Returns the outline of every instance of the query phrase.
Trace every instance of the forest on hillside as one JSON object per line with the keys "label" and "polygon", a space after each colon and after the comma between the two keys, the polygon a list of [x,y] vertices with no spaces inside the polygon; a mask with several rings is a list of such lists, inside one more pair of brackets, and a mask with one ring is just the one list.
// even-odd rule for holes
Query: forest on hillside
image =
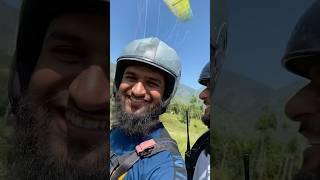
{"label": "forest on hillside", "polygon": [[215,131],[211,137],[212,141],[211,145],[213,154],[212,158],[213,168],[212,173],[215,179],[224,180],[235,180],[244,179],[245,175],[244,155],[249,154],[249,169],[250,179],[259,180],[290,180],[297,172],[301,165],[302,160],[301,153],[301,142],[298,137],[294,136],[284,140],[279,139],[274,133],[279,130],[286,131],[286,126],[279,126],[279,120],[275,113],[266,107],[264,111],[254,124],[252,124],[254,131],[251,136],[240,136],[233,133],[225,133],[227,130]]}

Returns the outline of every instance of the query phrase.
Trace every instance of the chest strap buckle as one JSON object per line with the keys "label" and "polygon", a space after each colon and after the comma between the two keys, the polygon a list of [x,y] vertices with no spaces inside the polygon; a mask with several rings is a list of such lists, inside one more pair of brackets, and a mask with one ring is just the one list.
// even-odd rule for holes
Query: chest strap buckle
{"label": "chest strap buckle", "polygon": [[153,139],[151,139],[146,141],[145,141],[138,145],[137,145],[135,149],[136,149],[136,152],[138,156],[145,156],[150,154],[155,147],[156,143]]}

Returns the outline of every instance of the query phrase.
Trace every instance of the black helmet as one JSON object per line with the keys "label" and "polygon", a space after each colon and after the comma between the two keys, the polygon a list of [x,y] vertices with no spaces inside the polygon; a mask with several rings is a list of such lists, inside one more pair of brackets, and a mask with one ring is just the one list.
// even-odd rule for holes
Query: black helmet
{"label": "black helmet", "polygon": [[48,27],[54,18],[64,13],[73,12],[87,12],[105,15],[109,14],[109,0],[24,0],[22,6],[20,14],[20,19],[17,38],[14,61],[12,65],[10,74],[8,95],[11,108],[14,108],[17,104],[22,94],[27,88],[33,71],[40,53],[43,41]]}
{"label": "black helmet", "polygon": [[319,22],[320,16],[320,1],[317,0],[304,14],[300,19],[296,25],[292,33],[289,41],[287,47],[284,57],[282,58],[282,62],[286,69],[294,73],[309,79],[309,69],[317,63],[320,64],[320,26]]}
{"label": "black helmet", "polygon": [[206,86],[208,81],[210,81],[210,62],[208,62],[203,68],[200,74],[198,81],[200,84]]}
{"label": "black helmet", "polygon": [[216,0],[211,3],[211,16],[210,20],[211,28],[210,53],[211,52],[210,56],[210,60],[211,64],[210,66],[212,77],[211,75],[212,81],[211,86],[214,87],[218,78],[219,73],[224,60],[227,46],[228,21],[227,0]]}

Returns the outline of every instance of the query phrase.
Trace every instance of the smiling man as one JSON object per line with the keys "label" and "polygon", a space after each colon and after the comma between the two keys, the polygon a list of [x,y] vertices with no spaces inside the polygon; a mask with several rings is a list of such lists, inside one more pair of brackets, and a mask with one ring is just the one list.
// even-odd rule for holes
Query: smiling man
{"label": "smiling man", "polygon": [[110,167],[111,179],[122,178],[128,180],[135,180],[186,179],[186,172],[184,163],[178,149],[176,142],[172,139],[159,119],[160,115],[165,112],[166,108],[175,94],[179,80],[181,71],[180,61],[175,51],[166,44],[157,38],[145,38],[130,42],[124,49],[117,61],[114,88],[115,103],[114,112],[115,119],[112,125],[112,131],[110,135],[110,140],[111,158]]}
{"label": "smiling man", "polygon": [[308,146],[305,150],[303,155],[304,157],[303,163],[301,169],[294,179],[299,180],[316,180],[320,179],[320,45],[319,41],[320,37],[320,26],[318,21],[320,17],[320,1],[316,1],[305,13],[297,24],[292,34],[288,44],[286,53],[283,59],[284,66],[290,71],[298,75],[306,78],[310,80],[308,84],[294,95],[288,102],[286,106],[286,115],[294,121],[301,123],[299,131],[308,141]]}
{"label": "smiling man", "polygon": [[15,131],[14,142],[9,161],[12,179],[106,179],[106,160],[107,146],[105,140],[106,135],[104,131],[108,122],[109,100],[109,79],[107,75],[109,50],[108,36],[109,28],[109,2],[102,0],[68,0],[60,1],[24,0],[22,9],[15,58],[12,68],[9,90],[9,96],[11,108],[11,120],[15,120]]}
{"label": "smiling man", "polygon": [[[191,150],[186,152],[186,162],[188,169],[188,179],[193,180],[210,180],[210,131],[208,131],[201,135],[197,140],[191,149]],[[211,95],[211,91],[210,76],[211,78],[210,69],[210,62],[205,65],[200,74],[198,81],[201,85],[205,86],[205,88],[199,95],[199,97],[203,102],[205,106],[205,109],[201,119],[206,126],[210,129],[210,125]]]}
{"label": "smiling man", "polygon": [[210,97],[211,91],[210,76],[210,62],[205,65],[205,66],[202,70],[200,75],[198,81],[201,85],[205,86],[205,89],[199,94],[199,98],[204,101],[203,102],[206,107],[205,108],[204,113],[202,116],[202,120],[205,125],[210,129],[210,115],[211,95]]}
{"label": "smiling man", "polygon": [[228,11],[227,0],[214,0],[216,1],[211,1],[210,5],[211,9],[210,14],[211,18],[210,19],[211,26],[210,33],[211,31],[210,48],[210,61],[203,68],[199,76],[198,82],[205,87],[203,91],[199,94],[199,97],[203,102],[205,109],[201,119],[206,126],[207,126],[209,130],[200,136],[190,150],[186,150],[185,157],[186,165],[188,173],[188,180],[207,180],[215,178],[210,175],[210,157],[211,151],[210,140],[210,136],[212,137],[212,134],[210,135],[210,124],[213,120],[212,116],[213,108],[212,104],[213,100],[213,93],[217,83],[225,57],[227,45],[228,25]]}

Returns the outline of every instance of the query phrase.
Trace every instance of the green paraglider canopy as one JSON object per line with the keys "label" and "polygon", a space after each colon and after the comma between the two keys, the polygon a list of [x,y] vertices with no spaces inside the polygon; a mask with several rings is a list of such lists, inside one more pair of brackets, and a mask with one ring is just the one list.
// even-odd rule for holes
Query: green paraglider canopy
{"label": "green paraglider canopy", "polygon": [[185,22],[191,19],[192,17],[192,11],[190,5],[189,0],[164,0],[164,2],[170,10],[180,21]]}

